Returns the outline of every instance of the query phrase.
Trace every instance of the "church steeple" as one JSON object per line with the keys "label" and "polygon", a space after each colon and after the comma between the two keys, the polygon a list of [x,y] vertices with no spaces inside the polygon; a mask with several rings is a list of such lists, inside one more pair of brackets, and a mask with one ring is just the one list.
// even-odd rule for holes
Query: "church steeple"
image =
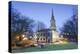
{"label": "church steeple", "polygon": [[51,16],[52,14],[50,22],[51,24],[50,29],[51,27],[51,29],[56,31],[56,25],[54,16],[53,12],[53,8],[52,11],[52,12]]}
{"label": "church steeple", "polygon": [[52,13],[51,20],[54,20],[55,22],[53,10],[52,8]]}

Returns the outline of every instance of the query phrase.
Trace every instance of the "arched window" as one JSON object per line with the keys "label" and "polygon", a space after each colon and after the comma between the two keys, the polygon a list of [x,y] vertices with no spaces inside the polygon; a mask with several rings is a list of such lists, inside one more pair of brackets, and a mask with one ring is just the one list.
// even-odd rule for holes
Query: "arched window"
{"label": "arched window", "polygon": [[39,38],[36,39],[39,40]]}
{"label": "arched window", "polygon": [[45,38],[42,39],[45,40]]}
{"label": "arched window", "polygon": [[43,38],[39,39],[42,40],[42,39]]}

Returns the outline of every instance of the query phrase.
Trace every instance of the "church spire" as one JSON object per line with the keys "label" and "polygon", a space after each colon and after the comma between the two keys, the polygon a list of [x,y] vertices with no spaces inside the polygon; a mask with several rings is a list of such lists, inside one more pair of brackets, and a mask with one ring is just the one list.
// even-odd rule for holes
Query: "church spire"
{"label": "church spire", "polygon": [[52,10],[52,15],[51,20],[55,20],[54,17],[53,8]]}
{"label": "church spire", "polygon": [[51,24],[50,28],[53,30],[56,30],[56,25],[53,12],[53,8],[52,11],[52,12],[51,16],[52,14],[50,22]]}
{"label": "church spire", "polygon": [[53,15],[53,8],[52,10],[52,17]]}

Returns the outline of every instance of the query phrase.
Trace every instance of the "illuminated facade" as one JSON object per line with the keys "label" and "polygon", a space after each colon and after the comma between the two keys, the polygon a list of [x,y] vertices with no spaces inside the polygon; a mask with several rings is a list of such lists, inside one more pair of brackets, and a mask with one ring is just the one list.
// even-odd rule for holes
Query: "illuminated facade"
{"label": "illuminated facade", "polygon": [[56,30],[56,24],[55,19],[53,14],[53,10],[52,9],[52,14],[50,22],[50,28],[46,29],[44,29],[40,30],[35,33],[34,33],[33,37],[34,35],[34,42],[37,43],[53,43],[59,40],[59,34]]}

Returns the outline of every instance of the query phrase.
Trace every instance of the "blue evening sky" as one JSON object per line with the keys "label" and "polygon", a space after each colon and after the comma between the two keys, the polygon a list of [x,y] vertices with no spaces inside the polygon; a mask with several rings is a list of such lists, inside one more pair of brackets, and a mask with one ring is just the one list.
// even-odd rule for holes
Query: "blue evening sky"
{"label": "blue evening sky", "polygon": [[52,8],[53,10],[54,15],[56,22],[57,29],[58,31],[61,26],[62,28],[62,26],[66,20],[68,20],[73,14],[73,7],[74,9],[78,6],[74,5],[68,5],[60,4],[56,4],[42,3],[37,3],[23,2],[18,2],[14,1],[16,2],[12,2],[12,7],[13,7],[19,11],[19,13],[20,11],[22,15],[29,17],[32,19],[34,19],[34,20],[43,22],[46,26],[48,29],[50,26],[50,21],[52,13]]}

